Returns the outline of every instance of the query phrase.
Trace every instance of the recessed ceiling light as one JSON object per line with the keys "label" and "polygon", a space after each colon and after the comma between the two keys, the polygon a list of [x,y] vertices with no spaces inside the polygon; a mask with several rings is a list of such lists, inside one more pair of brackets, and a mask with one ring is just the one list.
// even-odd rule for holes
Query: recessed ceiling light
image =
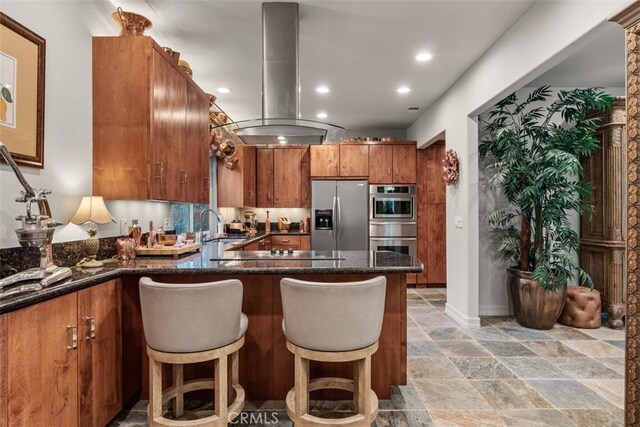
{"label": "recessed ceiling light", "polygon": [[317,114],[317,118],[323,119],[327,118],[327,113],[323,112],[321,112]]}
{"label": "recessed ceiling light", "polygon": [[410,88],[405,86],[402,86],[397,89],[397,91],[398,93],[403,94],[410,92]]}
{"label": "recessed ceiling light", "polygon": [[280,141],[286,141],[286,138],[283,136],[279,136],[276,138]]}
{"label": "recessed ceiling light", "polygon": [[278,143],[283,144],[287,144],[287,143],[286,139],[283,139],[278,141],[280,142]]}
{"label": "recessed ceiling light", "polygon": [[326,86],[320,86],[316,88],[316,92],[323,94],[327,93],[331,90]]}
{"label": "recessed ceiling light", "polygon": [[432,54],[431,54],[427,52],[422,52],[417,55],[415,59],[418,61],[423,62],[427,61],[431,59],[432,59]]}
{"label": "recessed ceiling light", "polygon": [[231,89],[225,87],[221,87],[216,90],[220,93],[227,94],[231,92]]}

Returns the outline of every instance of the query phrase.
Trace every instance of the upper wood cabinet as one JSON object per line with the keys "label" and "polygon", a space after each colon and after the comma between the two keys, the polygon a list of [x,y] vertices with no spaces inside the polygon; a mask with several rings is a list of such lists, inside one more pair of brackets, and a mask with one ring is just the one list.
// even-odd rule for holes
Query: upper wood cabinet
{"label": "upper wood cabinet", "polygon": [[389,145],[371,145],[369,148],[369,183],[393,183],[393,146]]}
{"label": "upper wood cabinet", "polygon": [[339,176],[340,168],[339,160],[340,158],[340,146],[336,144],[332,145],[310,145],[310,177],[335,177]]}
{"label": "upper wood cabinet", "polygon": [[219,207],[255,207],[257,202],[256,191],[256,159],[257,151],[255,146],[239,145],[236,148],[238,162],[234,169],[230,169],[226,168],[222,160],[218,160],[217,171],[217,194]]}
{"label": "upper wood cabinet", "polygon": [[280,149],[274,149],[273,154],[273,178],[274,200],[273,207],[311,207],[310,192],[310,184],[309,147],[288,147]]}
{"label": "upper wood cabinet", "polygon": [[257,148],[257,207],[274,207],[274,148]]}
{"label": "upper wood cabinet", "polygon": [[204,92],[182,71],[150,37],[93,37],[93,193],[111,199],[146,200],[150,199],[202,203],[209,202],[208,121],[209,104]]}
{"label": "upper wood cabinet", "polygon": [[381,184],[412,184],[416,183],[416,147],[415,143],[411,144],[403,143],[405,144],[377,145],[369,145],[369,179],[370,183]]}
{"label": "upper wood cabinet", "polygon": [[1,382],[6,384],[8,399],[7,403],[8,425],[104,426],[122,409],[121,386],[121,336],[118,286],[117,281],[113,280],[92,288],[69,294],[4,315],[0,327],[7,325],[1,340],[6,342],[0,351],[6,350],[6,365]]}
{"label": "upper wood cabinet", "polygon": [[368,154],[369,146],[365,144],[352,144],[346,145],[340,144],[340,177],[367,177],[369,174],[369,156]]}

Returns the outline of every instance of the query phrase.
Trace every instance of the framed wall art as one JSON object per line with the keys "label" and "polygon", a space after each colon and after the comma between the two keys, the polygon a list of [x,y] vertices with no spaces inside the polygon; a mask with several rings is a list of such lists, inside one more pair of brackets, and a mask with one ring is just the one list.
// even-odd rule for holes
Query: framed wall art
{"label": "framed wall art", "polygon": [[45,40],[41,37],[4,14],[0,12],[0,141],[6,145],[17,164],[30,167],[43,168],[44,152],[44,93],[45,71]]}

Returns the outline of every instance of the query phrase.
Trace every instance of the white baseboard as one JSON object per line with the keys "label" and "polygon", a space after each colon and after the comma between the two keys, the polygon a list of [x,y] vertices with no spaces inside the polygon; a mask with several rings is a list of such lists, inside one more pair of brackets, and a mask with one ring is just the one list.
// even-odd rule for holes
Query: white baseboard
{"label": "white baseboard", "polygon": [[495,305],[491,306],[483,306],[479,307],[479,316],[506,316],[511,314],[509,305]]}
{"label": "white baseboard", "polygon": [[445,307],[445,312],[449,317],[460,325],[465,328],[480,328],[480,317],[468,317],[463,315],[448,303],[447,303]]}

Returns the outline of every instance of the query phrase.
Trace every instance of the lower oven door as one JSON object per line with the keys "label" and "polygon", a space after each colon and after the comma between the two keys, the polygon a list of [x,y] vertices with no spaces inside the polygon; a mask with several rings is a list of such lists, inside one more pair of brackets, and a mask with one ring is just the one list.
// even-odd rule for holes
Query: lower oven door
{"label": "lower oven door", "polygon": [[376,238],[372,237],[370,240],[370,251],[391,251],[410,255],[417,258],[417,238],[413,237],[388,237]]}

